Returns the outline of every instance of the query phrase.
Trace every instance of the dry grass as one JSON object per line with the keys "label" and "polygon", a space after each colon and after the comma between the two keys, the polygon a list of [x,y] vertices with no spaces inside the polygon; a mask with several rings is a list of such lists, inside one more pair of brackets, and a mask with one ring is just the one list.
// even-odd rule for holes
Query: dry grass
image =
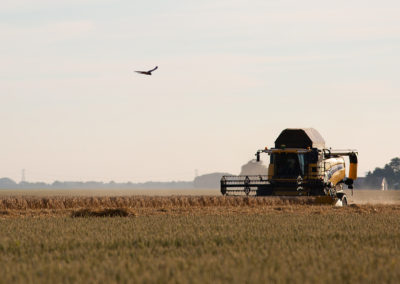
{"label": "dry grass", "polygon": [[267,197],[240,197],[208,196],[175,196],[161,197],[139,196],[126,196],[110,197],[106,196],[96,197],[63,197],[59,196],[49,197],[39,197],[11,196],[9,197],[0,197],[0,210],[11,209],[60,209],[89,208],[108,207],[112,208],[123,207],[146,208],[173,207],[235,207],[250,206],[254,207],[275,205],[306,204],[314,204],[314,198],[305,198],[301,197],[293,198]]}
{"label": "dry grass", "polygon": [[[289,212],[279,210],[264,213],[244,214],[173,215],[156,215],[127,217],[77,218],[65,217],[43,218],[14,218],[0,219],[0,271],[3,283],[163,283],[322,283],[398,283],[400,279],[400,253],[399,210],[366,211],[361,214],[353,214],[353,207],[349,210],[341,208],[326,211],[322,214]],[[299,205],[306,208],[310,205]]]}
{"label": "dry grass", "polygon": [[253,214],[273,212],[296,212],[299,214],[324,214],[330,212],[336,212],[337,214],[352,213],[360,213],[382,211],[395,211],[400,210],[400,204],[392,204],[392,206],[386,206],[382,204],[352,204],[346,208],[341,209],[328,205],[321,205],[315,204],[315,198],[290,197],[235,197],[213,196],[117,196],[114,197],[108,196],[89,197],[83,196],[74,197],[72,196],[53,196],[49,197],[31,196],[2,196],[0,199],[0,217],[39,216],[67,216],[83,210],[89,210],[92,212],[108,210],[126,210],[129,214],[140,215],[154,215],[167,214],[171,215],[192,214]]}
{"label": "dry grass", "polygon": [[267,282],[278,283],[343,283],[398,283],[400,279],[400,204],[354,204],[341,208],[328,205],[312,205],[312,200],[305,198],[258,198],[210,196],[173,196],[167,197],[145,196],[100,196],[96,197],[80,196],[1,196],[0,201],[0,255],[2,283],[57,283],[62,282],[121,283],[211,283],[263,283]]}

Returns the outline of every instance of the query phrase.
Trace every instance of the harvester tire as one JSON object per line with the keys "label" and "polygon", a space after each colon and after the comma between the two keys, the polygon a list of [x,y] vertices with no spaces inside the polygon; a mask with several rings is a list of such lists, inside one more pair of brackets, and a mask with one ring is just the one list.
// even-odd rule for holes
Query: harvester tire
{"label": "harvester tire", "polygon": [[346,195],[343,195],[341,199],[342,203],[342,206],[347,206],[348,205],[347,200],[347,199]]}

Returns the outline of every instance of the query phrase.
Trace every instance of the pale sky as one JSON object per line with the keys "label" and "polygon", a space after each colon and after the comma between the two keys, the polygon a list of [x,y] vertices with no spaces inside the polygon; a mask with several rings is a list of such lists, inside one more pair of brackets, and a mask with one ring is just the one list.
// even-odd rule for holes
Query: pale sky
{"label": "pale sky", "polygon": [[[323,135],[329,147],[343,149],[350,148],[359,150],[359,175],[386,163],[392,158],[400,156],[400,79],[400,2],[393,0],[370,1],[366,0],[326,1],[319,0],[201,1],[186,0],[142,1],[73,0],[65,1],[26,0],[16,1],[2,0],[0,12],[0,123],[2,135],[0,139],[0,176],[21,180],[21,169],[25,168],[27,181],[81,180],[141,182],[145,181],[192,180],[196,169],[201,174],[217,171],[238,174],[241,166],[254,157],[255,150],[272,145],[283,128],[314,127]],[[148,70],[157,65],[159,69],[151,77],[137,74],[133,70]]]}

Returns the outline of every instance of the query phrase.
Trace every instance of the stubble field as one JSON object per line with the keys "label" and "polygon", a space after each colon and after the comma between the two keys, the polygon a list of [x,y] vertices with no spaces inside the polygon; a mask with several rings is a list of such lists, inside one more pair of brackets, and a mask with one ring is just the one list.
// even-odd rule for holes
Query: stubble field
{"label": "stubble field", "polygon": [[[110,283],[140,282],[173,283],[234,282],[238,283],[283,282],[346,282],[377,282],[398,283],[400,279],[400,213],[399,194],[395,192],[384,193],[354,192],[364,200],[344,208],[334,207],[330,205],[311,205],[308,199],[252,198],[230,198],[218,196],[137,196],[127,195],[113,196],[105,194],[90,195],[40,194],[31,195],[0,193],[0,282],[39,283],[73,282]],[[375,200],[380,196],[380,202],[366,204],[371,194]]]}

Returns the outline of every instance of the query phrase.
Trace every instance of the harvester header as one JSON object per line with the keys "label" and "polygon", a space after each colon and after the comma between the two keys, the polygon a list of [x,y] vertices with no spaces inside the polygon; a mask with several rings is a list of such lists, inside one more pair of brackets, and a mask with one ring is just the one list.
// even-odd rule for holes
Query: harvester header
{"label": "harvester header", "polygon": [[[290,128],[282,131],[275,141],[275,147],[270,149],[266,148],[256,151],[257,162],[260,162],[262,152],[270,155],[269,162],[268,172],[257,175],[229,176],[223,176],[221,180],[221,194],[226,195],[287,196],[324,196],[337,201],[341,204],[347,204],[347,199],[343,189],[343,185],[347,185],[352,190],[354,180],[357,179],[357,156],[358,154],[356,150],[334,150],[325,147],[325,141],[317,130],[310,128]],[[349,156],[350,165],[349,176],[346,176],[344,156]]]}

